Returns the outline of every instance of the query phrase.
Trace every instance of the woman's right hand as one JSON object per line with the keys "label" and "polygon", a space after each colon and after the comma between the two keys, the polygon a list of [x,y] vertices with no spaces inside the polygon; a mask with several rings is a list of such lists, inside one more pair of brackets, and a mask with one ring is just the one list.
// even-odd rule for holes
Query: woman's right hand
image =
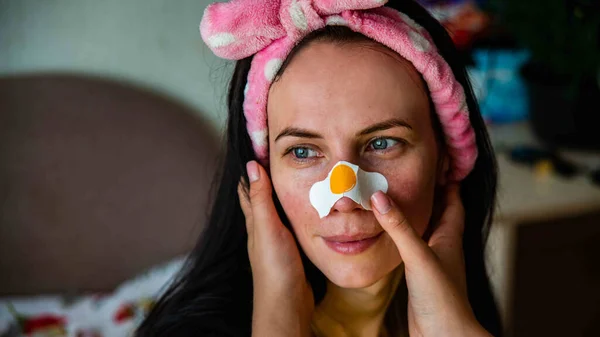
{"label": "woman's right hand", "polygon": [[242,181],[238,186],[238,193],[242,210],[245,216],[248,235],[248,251],[252,272],[254,293],[252,331],[252,336],[310,336],[310,322],[314,307],[313,294],[305,275],[298,247],[291,233],[282,223],[277,213],[272,197],[272,188],[270,180],[264,168],[255,161],[249,161],[247,167],[250,187],[248,194]]}

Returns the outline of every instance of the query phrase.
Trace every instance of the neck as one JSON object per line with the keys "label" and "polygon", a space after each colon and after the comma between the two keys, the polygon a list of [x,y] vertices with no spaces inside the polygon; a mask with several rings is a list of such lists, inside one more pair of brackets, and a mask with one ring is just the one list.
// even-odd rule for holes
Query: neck
{"label": "neck", "polygon": [[383,320],[403,273],[403,264],[395,269],[377,282],[367,287],[354,289],[342,288],[328,281],[326,295],[316,308],[313,317],[313,326],[319,336],[336,337],[341,336],[364,337],[377,337],[383,333]]}

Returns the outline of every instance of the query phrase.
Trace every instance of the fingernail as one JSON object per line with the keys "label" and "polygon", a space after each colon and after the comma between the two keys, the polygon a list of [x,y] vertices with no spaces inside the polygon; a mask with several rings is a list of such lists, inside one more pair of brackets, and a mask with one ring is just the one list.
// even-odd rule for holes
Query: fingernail
{"label": "fingernail", "polygon": [[247,172],[248,176],[251,183],[256,181],[259,179],[259,175],[257,163],[254,161],[250,161],[246,164]]}
{"label": "fingernail", "polygon": [[374,206],[380,214],[386,214],[391,209],[391,205],[388,197],[381,191],[377,191],[371,196],[371,200]]}

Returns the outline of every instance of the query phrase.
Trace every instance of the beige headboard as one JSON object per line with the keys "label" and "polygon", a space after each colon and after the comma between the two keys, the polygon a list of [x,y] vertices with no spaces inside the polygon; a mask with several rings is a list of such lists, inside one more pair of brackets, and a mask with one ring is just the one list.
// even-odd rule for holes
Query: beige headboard
{"label": "beige headboard", "polygon": [[219,153],[219,138],[209,123],[188,109],[164,97],[114,81],[70,75],[50,75],[43,75],[0,78],[0,295],[31,294],[111,289],[128,278],[154,265],[186,252],[191,248],[204,222],[207,211],[207,199]]}

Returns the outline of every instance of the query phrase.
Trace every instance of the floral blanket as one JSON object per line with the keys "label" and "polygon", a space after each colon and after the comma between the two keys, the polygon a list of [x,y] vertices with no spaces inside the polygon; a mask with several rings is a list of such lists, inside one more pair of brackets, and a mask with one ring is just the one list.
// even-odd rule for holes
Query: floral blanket
{"label": "floral blanket", "polygon": [[123,337],[132,336],[135,329],[151,308],[157,298],[166,287],[183,264],[184,258],[180,257],[153,269],[121,285],[111,293],[105,294],[91,294],[70,299],[64,296],[49,296],[0,298],[0,337],[15,337],[19,336],[36,337]]}

